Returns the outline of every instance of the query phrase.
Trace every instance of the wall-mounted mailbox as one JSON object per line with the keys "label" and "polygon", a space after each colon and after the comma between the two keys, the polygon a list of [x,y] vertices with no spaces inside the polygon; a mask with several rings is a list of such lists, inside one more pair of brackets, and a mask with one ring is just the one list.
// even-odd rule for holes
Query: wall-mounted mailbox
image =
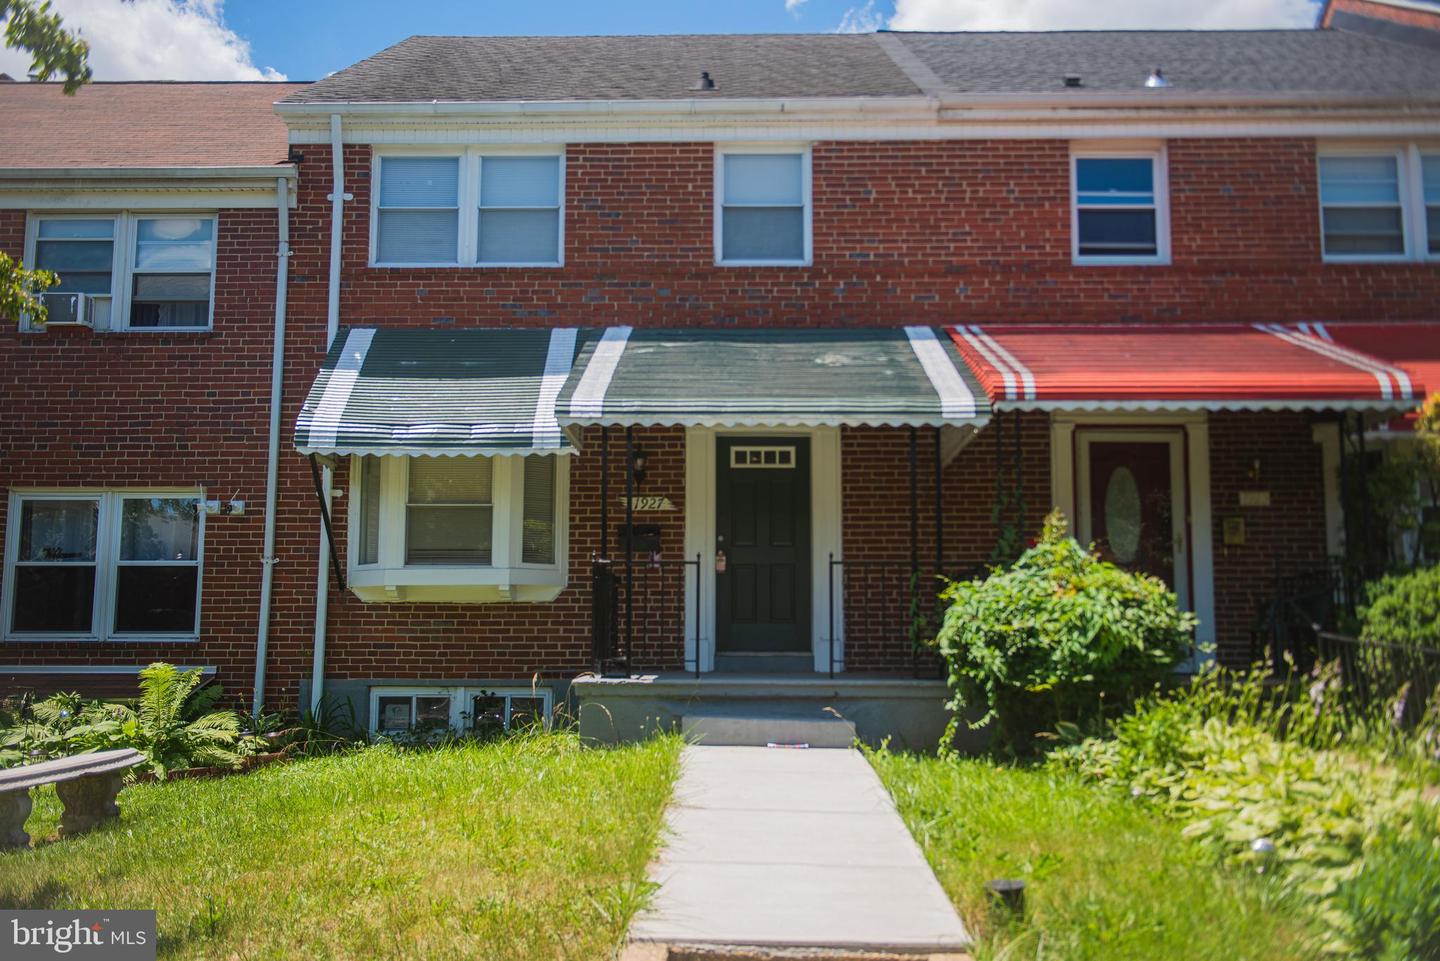
{"label": "wall-mounted mailbox", "polygon": [[[660,551],[661,539],[661,528],[659,524],[636,524],[630,527],[623,524],[617,526],[617,545],[622,554],[628,551],[637,554],[653,555]],[[633,529],[633,541],[630,535]]]}

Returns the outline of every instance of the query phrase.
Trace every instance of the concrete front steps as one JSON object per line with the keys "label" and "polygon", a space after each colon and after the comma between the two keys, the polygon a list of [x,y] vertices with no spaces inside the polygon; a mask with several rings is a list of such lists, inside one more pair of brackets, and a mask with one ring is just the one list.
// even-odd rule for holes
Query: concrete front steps
{"label": "concrete front steps", "polygon": [[775,948],[740,946],[717,946],[713,945],[632,943],[627,946],[620,956],[620,961],[973,961],[968,953],[902,953],[850,950],[827,948]]}
{"label": "concrete front steps", "polygon": [[746,710],[726,710],[719,707],[689,711],[681,716],[681,732],[688,743],[709,746],[848,748],[855,742],[857,735],[856,724],[830,709],[762,713]]}

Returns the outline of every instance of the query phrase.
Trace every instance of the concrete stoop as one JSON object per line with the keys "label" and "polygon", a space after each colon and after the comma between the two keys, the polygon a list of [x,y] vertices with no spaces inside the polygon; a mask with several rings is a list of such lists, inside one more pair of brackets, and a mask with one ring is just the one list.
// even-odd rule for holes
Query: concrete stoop
{"label": "concrete stoop", "polygon": [[856,724],[833,712],[820,709],[811,712],[763,713],[745,710],[702,709],[687,711],[681,718],[681,730],[687,742],[708,746],[731,746],[764,747],[774,745],[816,748],[848,748],[856,741]]}
{"label": "concrete stoop", "polygon": [[829,948],[772,947],[683,943],[667,944],[637,942],[628,944],[622,952],[619,961],[972,961],[970,954],[953,952],[937,953],[892,952],[881,950],[857,950]]}

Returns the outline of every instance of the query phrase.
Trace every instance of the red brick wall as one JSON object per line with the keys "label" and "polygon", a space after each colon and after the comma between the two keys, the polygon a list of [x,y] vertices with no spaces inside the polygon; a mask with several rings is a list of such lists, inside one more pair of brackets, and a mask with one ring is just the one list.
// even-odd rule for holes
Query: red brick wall
{"label": "red brick wall", "polygon": [[1395,6],[1390,4],[1370,2],[1366,0],[1329,0],[1323,15],[1321,26],[1328,28],[1332,26],[1333,15],[1338,12],[1345,12],[1372,19],[1385,20],[1404,25],[1433,30],[1440,30],[1440,12],[1432,12]]}
{"label": "red brick wall", "polygon": [[[154,660],[215,665],[226,687],[240,694],[249,689],[253,667],[262,541],[269,380],[277,238],[273,211],[222,210],[219,219],[213,331],[202,333],[95,333],[87,329],[55,327],[41,333],[18,333],[13,323],[0,324],[0,381],[5,384],[6,414],[0,421],[0,530],[4,527],[9,492],[15,488],[132,487],[203,487],[210,498],[246,500],[245,515],[207,517],[204,548],[202,635],[200,643],[3,644],[0,659],[4,663],[139,664]],[[24,213],[0,210],[0,249],[18,258],[23,253]]]}
{"label": "red brick wall", "polygon": [[[814,266],[801,268],[729,268],[712,264],[713,148],[707,144],[582,144],[567,151],[566,266],[560,269],[368,269],[369,147],[348,147],[342,322],[357,324],[552,325],[881,324],[1035,320],[1179,321],[1410,318],[1431,316],[1440,291],[1437,265],[1325,265],[1320,260],[1313,142],[1301,139],[1171,141],[1169,148],[1174,265],[1162,267],[1077,267],[1070,265],[1067,144],[1060,141],[913,143],[819,143],[814,146]],[[209,334],[109,335],[57,330],[38,336],[4,332],[0,363],[14,400],[5,423],[0,483],[14,485],[203,484],[217,496],[248,500],[246,517],[212,519],[208,532],[202,643],[191,647],[6,646],[9,661],[188,659],[216,663],[232,687],[248,683],[259,573],[265,410],[274,268],[273,216],[260,212],[222,213],[216,330]],[[572,587],[554,605],[365,605],[332,589],[329,669],[344,676],[417,676],[439,670],[493,673],[570,672],[586,666],[589,639],[585,577],[596,521],[597,462],[582,454],[572,479]],[[291,448],[289,431],[324,351],[328,259],[329,151],[307,145],[292,228],[290,315],[270,683],[270,697],[288,699],[309,674],[316,585],[317,519],[308,466]],[[890,557],[908,531],[904,433],[855,431],[846,433],[846,554]],[[985,433],[945,473],[949,561],[973,562],[989,557],[993,460]],[[683,509],[679,433],[646,434],[658,456],[655,483]],[[909,656],[852,634],[852,669],[897,669]],[[1026,479],[1046,477],[1043,419],[1026,420]],[[24,217],[0,213],[0,248],[20,254]],[[1253,592],[1256,560],[1216,586],[1221,594]],[[679,556],[681,513],[663,518],[666,556]],[[1244,599],[1227,601],[1221,627],[1230,636],[1242,621]],[[644,654],[652,666],[678,666],[674,644]],[[1301,563],[1312,546],[1281,543],[1281,561]],[[1026,497],[1032,531],[1048,505]],[[1237,419],[1228,444],[1252,443]],[[1314,457],[1304,430],[1292,442]]]}

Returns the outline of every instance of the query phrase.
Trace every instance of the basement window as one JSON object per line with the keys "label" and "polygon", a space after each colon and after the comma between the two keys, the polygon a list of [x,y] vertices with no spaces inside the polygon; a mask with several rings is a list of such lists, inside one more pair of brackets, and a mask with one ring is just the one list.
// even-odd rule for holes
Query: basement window
{"label": "basement window", "polygon": [[511,600],[540,601],[554,599],[566,582],[565,546],[569,463],[566,457],[544,455],[486,457],[452,456],[366,456],[353,458],[348,583],[357,595],[368,601],[494,602]]}
{"label": "basement window", "polygon": [[416,687],[375,687],[370,690],[370,731],[380,735],[442,733],[455,732],[482,736],[499,734],[538,724],[546,729],[550,726],[552,693],[548,688],[467,686],[430,688]]}

